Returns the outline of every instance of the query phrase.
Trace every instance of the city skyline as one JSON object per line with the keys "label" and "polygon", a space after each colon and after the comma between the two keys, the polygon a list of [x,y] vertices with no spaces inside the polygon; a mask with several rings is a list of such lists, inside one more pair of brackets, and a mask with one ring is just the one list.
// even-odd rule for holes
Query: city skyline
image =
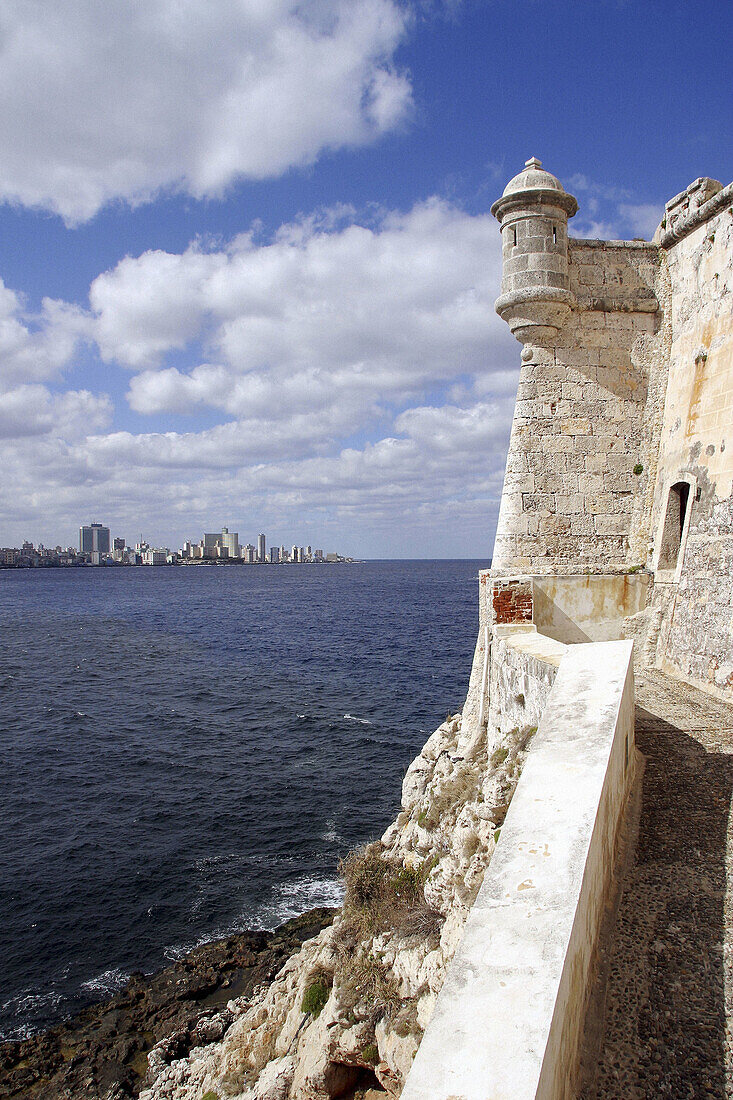
{"label": "city skyline", "polygon": [[205,562],[237,561],[252,564],[316,563],[354,560],[332,549],[325,551],[308,543],[286,546],[283,541],[275,542],[262,532],[257,535],[257,543],[239,543],[239,533],[224,526],[217,532],[204,532],[199,540],[185,539],[179,548],[165,544],[152,545],[142,536],[128,544],[126,536],[112,535],[111,528],[101,522],[93,521],[78,527],[78,551],[74,545],[58,543],[36,545],[30,540],[24,540],[20,546],[0,545],[0,567],[21,564],[78,564],[77,558],[94,565],[114,564],[135,565],[154,565]]}
{"label": "city skyline", "polygon": [[519,347],[494,312],[500,274],[500,238],[489,208],[528,157],[536,156],[577,196],[580,208],[569,231],[581,237],[651,237],[666,202],[702,173],[727,183],[733,174],[730,98],[714,90],[715,112],[678,74],[703,71],[712,90],[729,87],[731,6],[651,0],[645,5],[522,0],[321,0],[317,3],[192,0],[181,19],[173,0],[149,0],[120,18],[119,5],[70,0],[65,6],[8,4],[0,17],[0,281],[0,542],[74,542],[78,515],[105,514],[115,530],[145,529],[149,541],[180,543],[212,516],[246,515],[256,531],[309,531],[309,541],[359,557],[488,557],[493,537],[519,366]]}

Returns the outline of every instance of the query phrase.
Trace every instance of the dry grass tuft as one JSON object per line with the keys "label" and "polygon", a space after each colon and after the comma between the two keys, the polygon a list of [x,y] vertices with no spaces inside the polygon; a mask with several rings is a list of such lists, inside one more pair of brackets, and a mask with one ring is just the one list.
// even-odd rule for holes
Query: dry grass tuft
{"label": "dry grass tuft", "polygon": [[349,853],[338,867],[345,883],[345,892],[341,936],[358,941],[384,933],[395,933],[401,936],[425,936],[439,931],[443,918],[426,903],[423,884],[434,865],[434,860],[425,861],[418,869],[383,859],[383,850],[378,841]]}
{"label": "dry grass tuft", "polygon": [[386,1016],[391,1017],[398,1011],[401,1001],[398,986],[380,959],[375,956],[364,944],[356,948],[342,954],[338,977],[339,987],[339,997],[342,1003],[351,1007],[354,1019],[367,1020],[374,1026],[378,1020]]}
{"label": "dry grass tuft", "polygon": [[391,934],[403,938],[433,938],[439,934],[442,918],[424,899],[424,881],[434,865],[434,860],[426,861],[418,869],[384,859],[382,846],[376,841],[349,854],[339,865],[346,887],[341,921],[334,942],[339,958],[338,979],[341,1002],[354,1008],[355,1014],[374,1023],[384,1016],[393,1017],[400,1009],[402,1002],[397,984],[380,956],[373,953],[370,943],[376,935]]}
{"label": "dry grass tuft", "polygon": [[434,829],[454,823],[464,806],[469,802],[478,801],[481,778],[481,770],[474,765],[467,764],[444,781],[437,791],[433,791],[427,806],[423,807],[418,815],[418,824],[429,829]]}

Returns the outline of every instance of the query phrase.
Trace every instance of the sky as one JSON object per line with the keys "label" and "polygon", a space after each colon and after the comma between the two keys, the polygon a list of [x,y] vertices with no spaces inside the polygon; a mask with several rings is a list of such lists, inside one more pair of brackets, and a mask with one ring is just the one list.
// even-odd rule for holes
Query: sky
{"label": "sky", "polygon": [[104,522],[115,534],[173,548],[225,524],[247,542],[264,530],[271,545],[307,544],[360,557],[490,557],[518,376],[520,347],[493,311],[500,280],[500,238],[489,207],[528,158],[536,155],[580,201],[570,232],[579,237],[650,238],[668,200],[699,176],[733,179],[732,5],[687,0],[89,0],[5,0],[0,10],[0,545],[77,543],[80,523]]}

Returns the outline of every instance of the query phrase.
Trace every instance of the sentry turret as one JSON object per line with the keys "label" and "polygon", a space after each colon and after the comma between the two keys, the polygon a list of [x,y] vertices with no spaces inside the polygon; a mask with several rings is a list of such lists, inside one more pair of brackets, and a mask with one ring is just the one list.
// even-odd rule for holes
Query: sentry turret
{"label": "sentry turret", "polygon": [[503,270],[501,295],[494,304],[497,312],[520,342],[540,344],[552,341],[567,320],[576,302],[569,285],[567,221],[578,209],[577,200],[565,191],[558,179],[544,169],[538,159],[532,158],[525,163],[525,169],[509,182],[500,198],[490,209],[501,225]]}

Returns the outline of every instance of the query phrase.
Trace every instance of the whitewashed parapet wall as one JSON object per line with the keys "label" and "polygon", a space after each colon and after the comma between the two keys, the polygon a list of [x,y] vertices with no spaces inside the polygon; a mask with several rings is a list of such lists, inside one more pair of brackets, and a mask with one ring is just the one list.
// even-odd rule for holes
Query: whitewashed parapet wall
{"label": "whitewashed parapet wall", "polygon": [[618,833],[634,774],[634,707],[630,641],[571,645],[565,651],[495,851],[402,1094],[404,1100],[567,1100],[574,1095],[592,967],[603,911],[610,895]]}

